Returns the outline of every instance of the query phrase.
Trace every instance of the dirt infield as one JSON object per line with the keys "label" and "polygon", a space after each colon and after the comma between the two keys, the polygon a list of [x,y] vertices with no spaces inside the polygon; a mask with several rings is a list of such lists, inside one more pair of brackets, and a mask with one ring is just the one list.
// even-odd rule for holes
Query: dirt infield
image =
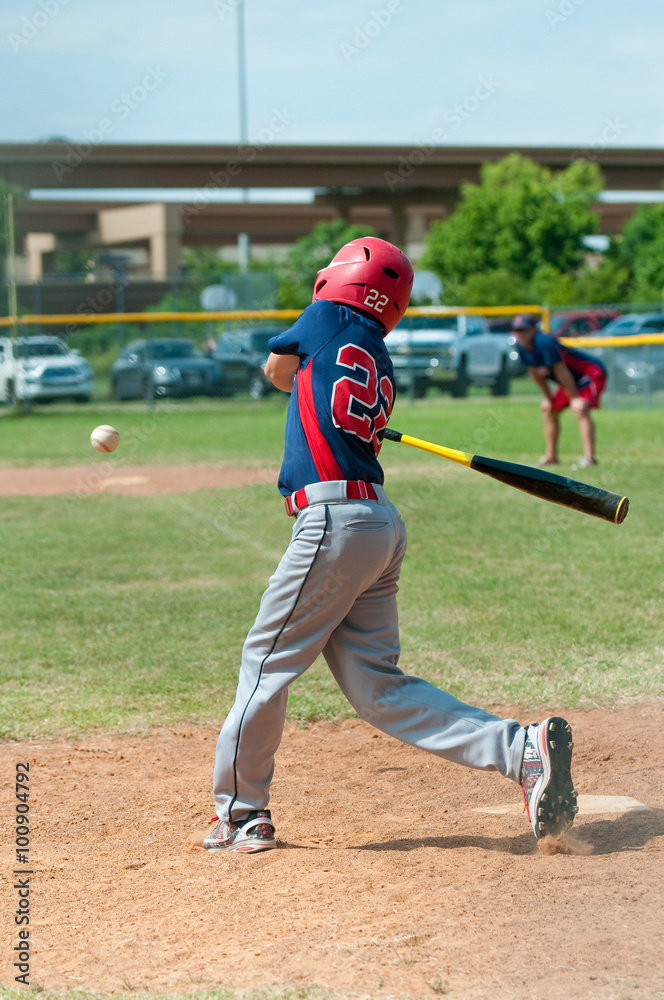
{"label": "dirt infield", "polygon": [[[661,929],[664,924],[664,749],[661,738],[664,707],[660,704],[611,712],[570,713],[576,743],[575,782],[582,797],[577,833],[594,848],[592,856],[542,856],[523,815],[520,789],[498,775],[467,770],[406,747],[356,720],[288,728],[277,759],[272,803],[281,849],[256,856],[209,855],[189,843],[191,832],[206,826],[212,811],[209,792],[216,728],[164,728],[147,737],[103,737],[2,746],[4,871],[15,862],[6,828],[12,817],[14,763],[29,761],[32,796],[32,983],[46,988],[102,991],[291,988],[321,987],[344,995],[430,997],[446,993],[460,1000],[523,1000],[556,994],[567,998],[662,998],[664,989]],[[17,930],[3,920],[5,982],[12,982],[9,959]],[[597,796],[627,796],[652,808],[629,810]],[[15,912],[17,891],[4,881],[3,913]]]}
{"label": "dirt infield", "polygon": [[90,465],[55,467],[38,466],[30,467],[0,467],[0,496],[56,495],[63,494],[85,495],[115,493],[130,495],[151,495],[195,491],[214,488],[225,488],[251,484],[277,484],[278,470],[255,469],[214,463],[200,463],[182,466],[125,466],[110,457]]}

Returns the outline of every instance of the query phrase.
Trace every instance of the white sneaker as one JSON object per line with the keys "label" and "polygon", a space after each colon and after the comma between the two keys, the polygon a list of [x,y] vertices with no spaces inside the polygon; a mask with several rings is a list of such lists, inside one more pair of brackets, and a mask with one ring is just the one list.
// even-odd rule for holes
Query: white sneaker
{"label": "white sneaker", "polygon": [[205,839],[202,846],[208,851],[213,852],[225,850],[242,853],[251,853],[276,848],[275,829],[269,810],[252,811],[247,816],[237,822],[221,821],[215,816],[216,825],[212,831]]}

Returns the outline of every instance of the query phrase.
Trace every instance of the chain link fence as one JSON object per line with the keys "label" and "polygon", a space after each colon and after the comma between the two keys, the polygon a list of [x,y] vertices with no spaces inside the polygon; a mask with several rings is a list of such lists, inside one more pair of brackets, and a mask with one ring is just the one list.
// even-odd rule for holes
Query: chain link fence
{"label": "chain link fence", "polygon": [[[227,309],[215,311],[130,312],[108,313],[88,311],[54,314],[24,314],[17,317],[0,317],[0,338],[7,345],[13,337],[58,337],[88,361],[97,379],[112,395],[114,366],[133,343],[169,339],[191,342],[200,356],[214,357],[227,372],[226,391],[248,391],[255,399],[271,390],[261,375],[269,337],[291,325],[300,310],[261,310]],[[401,388],[413,399],[439,388],[461,398],[479,387],[488,388],[493,395],[502,396],[533,391],[532,383],[524,381],[508,332],[497,322],[519,312],[539,313],[543,329],[548,329],[550,314],[546,306],[516,305],[503,307],[456,308],[433,306],[408,309],[401,338],[391,333],[387,341]],[[613,408],[664,407],[664,313],[660,332],[608,338],[601,329],[592,336],[560,340],[599,358],[607,368],[609,377],[603,405]],[[270,296],[267,284],[256,292]],[[438,318],[441,336],[434,338]],[[231,288],[219,293],[221,301]]]}

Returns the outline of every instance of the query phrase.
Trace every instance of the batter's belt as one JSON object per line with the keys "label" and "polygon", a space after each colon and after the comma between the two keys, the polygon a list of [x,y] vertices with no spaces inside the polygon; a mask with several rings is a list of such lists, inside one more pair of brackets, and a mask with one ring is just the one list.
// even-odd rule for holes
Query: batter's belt
{"label": "batter's belt", "polygon": [[342,503],[352,500],[362,499],[375,501],[382,505],[388,502],[383,488],[378,484],[360,481],[350,481],[340,480],[309,484],[289,496],[285,497],[285,508],[288,516],[296,516],[298,512],[313,504],[324,503]]}

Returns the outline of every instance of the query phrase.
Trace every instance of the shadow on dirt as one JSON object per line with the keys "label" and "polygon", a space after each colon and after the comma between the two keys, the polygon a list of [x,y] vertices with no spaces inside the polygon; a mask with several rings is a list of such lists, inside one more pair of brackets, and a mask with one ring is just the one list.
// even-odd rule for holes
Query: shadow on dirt
{"label": "shadow on dirt", "polygon": [[483,850],[508,854],[531,854],[537,852],[536,842],[532,834],[528,833],[516,838],[495,838],[479,835],[458,835],[446,837],[423,837],[408,839],[402,839],[354,846],[350,849],[381,851],[411,851],[426,847],[431,847],[443,850],[456,850],[466,848],[478,848]]}
{"label": "shadow on dirt", "polygon": [[[592,844],[594,856],[605,855],[628,850],[642,850],[652,838],[664,835],[664,810],[655,810],[622,814],[613,819],[595,820],[581,823],[573,828],[579,838]],[[537,842],[529,832],[514,838],[494,838],[481,835],[413,838],[358,845],[351,849],[379,851],[410,851],[425,847],[432,847],[442,850],[456,850],[466,848],[478,848],[483,850],[515,855],[538,854]]]}
{"label": "shadow on dirt", "polygon": [[594,845],[594,855],[605,855],[628,850],[635,851],[643,849],[651,839],[664,835],[664,810],[660,809],[621,814],[614,819],[596,820],[579,827],[579,831]]}

